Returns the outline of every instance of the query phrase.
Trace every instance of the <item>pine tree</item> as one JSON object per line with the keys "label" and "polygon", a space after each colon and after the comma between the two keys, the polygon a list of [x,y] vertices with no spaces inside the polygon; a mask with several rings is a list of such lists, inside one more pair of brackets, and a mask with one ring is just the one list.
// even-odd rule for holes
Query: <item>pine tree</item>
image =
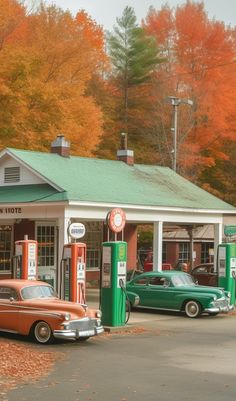
{"label": "pine tree", "polygon": [[123,129],[128,132],[132,117],[132,110],[137,109],[138,104],[140,108],[140,99],[137,103],[136,89],[139,88],[139,90],[149,82],[157,66],[160,62],[159,51],[155,38],[146,34],[143,28],[138,26],[136,17],[133,8],[127,6],[124,10],[121,18],[117,18],[117,26],[114,27],[114,32],[108,35],[108,50],[113,66],[112,75],[115,85],[120,92],[121,101],[119,117],[123,124]]}

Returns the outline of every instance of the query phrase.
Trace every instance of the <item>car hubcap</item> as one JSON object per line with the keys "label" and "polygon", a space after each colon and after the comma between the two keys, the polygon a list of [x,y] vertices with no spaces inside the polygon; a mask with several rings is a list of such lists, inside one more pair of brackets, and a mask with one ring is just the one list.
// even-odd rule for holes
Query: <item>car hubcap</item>
{"label": "car hubcap", "polygon": [[195,304],[191,304],[189,307],[189,313],[193,315],[197,312],[197,308]]}
{"label": "car hubcap", "polygon": [[44,326],[40,328],[38,333],[40,337],[45,338],[47,338],[49,333],[47,327]]}
{"label": "car hubcap", "polygon": [[51,332],[50,328],[47,324],[40,322],[36,325],[35,330],[35,337],[38,342],[45,343],[49,340],[51,336]]}
{"label": "car hubcap", "polygon": [[185,309],[186,313],[189,317],[194,317],[198,316],[199,312],[199,308],[197,303],[192,301],[193,302],[189,301],[191,302],[188,302]]}

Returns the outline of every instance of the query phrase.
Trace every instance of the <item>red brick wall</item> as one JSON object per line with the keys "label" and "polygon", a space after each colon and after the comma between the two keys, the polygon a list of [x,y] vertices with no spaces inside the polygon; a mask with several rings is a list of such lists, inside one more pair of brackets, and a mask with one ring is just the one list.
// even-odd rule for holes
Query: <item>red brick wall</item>
{"label": "red brick wall", "polygon": [[167,252],[167,263],[170,263],[174,268],[178,261],[179,249],[178,244],[175,242],[166,242]]}
{"label": "red brick wall", "polygon": [[133,224],[127,224],[124,231],[124,239],[127,243],[127,269],[136,269],[137,261],[137,226]]}
{"label": "red brick wall", "polygon": [[28,235],[28,239],[30,239],[34,240],[35,238],[35,223],[36,222],[24,219],[19,223],[14,225],[14,241],[23,240],[24,240],[24,235]]}

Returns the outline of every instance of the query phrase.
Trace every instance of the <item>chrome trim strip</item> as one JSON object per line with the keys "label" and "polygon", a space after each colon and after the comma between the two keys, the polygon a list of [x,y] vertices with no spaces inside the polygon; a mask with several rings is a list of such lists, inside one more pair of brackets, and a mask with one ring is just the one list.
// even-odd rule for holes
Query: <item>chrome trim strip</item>
{"label": "chrome trim strip", "polygon": [[17,305],[13,303],[14,301],[13,302],[9,303],[11,302],[7,303],[0,303],[0,307],[3,306],[19,308],[24,309],[40,310],[46,310],[44,309],[39,307],[35,307],[20,305],[17,304]]}
{"label": "chrome trim strip", "polygon": [[51,314],[49,311],[34,309],[36,310],[28,310],[30,311],[25,310],[21,311],[23,310],[0,310],[0,315],[3,314],[19,314],[24,315],[22,314],[29,315],[41,315],[55,317],[59,318],[60,317],[62,318],[63,313],[51,312]]}
{"label": "chrome trim strip", "polygon": [[18,332],[13,330],[8,329],[4,329],[0,328],[1,333],[2,332],[6,332],[9,333],[18,334]]}
{"label": "chrome trim strip", "polygon": [[137,308],[141,308],[150,309],[157,310],[172,311],[179,312],[182,310],[178,309],[172,309],[166,308],[154,307],[139,305],[138,304]]}

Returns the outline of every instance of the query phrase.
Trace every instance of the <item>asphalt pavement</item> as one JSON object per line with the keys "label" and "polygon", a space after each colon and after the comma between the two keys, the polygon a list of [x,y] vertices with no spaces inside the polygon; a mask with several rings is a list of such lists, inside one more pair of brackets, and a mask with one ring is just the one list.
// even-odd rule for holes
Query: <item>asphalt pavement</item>
{"label": "asphalt pavement", "polygon": [[[127,331],[118,330],[114,333],[106,333],[98,337],[90,339],[86,342],[58,342],[45,348],[48,352],[63,352],[64,358],[58,361],[52,372],[46,377],[34,383],[28,383],[8,392],[8,401],[149,401],[235,401],[236,397],[236,315],[219,315],[214,317],[205,315],[197,319],[190,319],[181,314],[139,311],[132,312]],[[92,297],[87,301],[90,306],[97,306],[97,298]]]}

